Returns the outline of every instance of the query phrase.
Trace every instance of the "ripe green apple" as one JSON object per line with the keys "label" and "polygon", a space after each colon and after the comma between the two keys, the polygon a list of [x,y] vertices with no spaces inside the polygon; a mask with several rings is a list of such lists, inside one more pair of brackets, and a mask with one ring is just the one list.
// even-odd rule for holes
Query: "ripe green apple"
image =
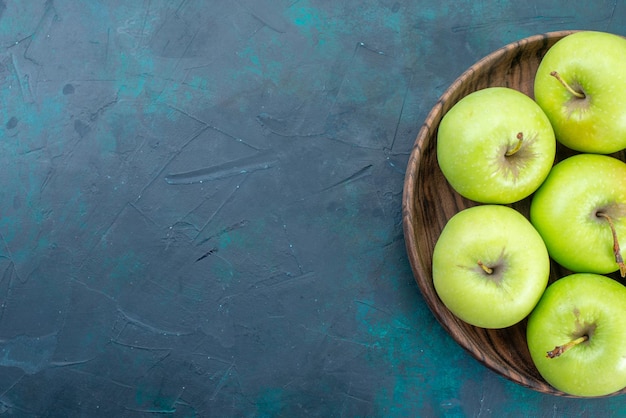
{"label": "ripe green apple", "polygon": [[532,198],[530,209],[530,220],[545,241],[550,255],[555,261],[571,271],[605,274],[620,270],[623,277],[626,272],[626,267],[622,262],[624,254],[621,250],[620,239],[626,242],[626,163],[607,155],[589,154],[576,154],[556,164],[545,181]]}
{"label": "ripe green apple", "polygon": [[510,207],[501,205],[479,205],[462,210],[449,219],[438,238],[433,252],[432,273],[435,290],[446,307],[459,318],[472,325],[485,328],[503,328],[516,324],[528,315],[539,300],[547,285],[550,269],[550,261],[544,242],[528,220],[520,213]]}
{"label": "ripe green apple", "polygon": [[540,63],[535,76],[534,93],[535,99],[548,116],[554,128],[557,140],[569,148],[583,152],[607,154],[626,148],[626,68],[626,39],[611,33],[591,31],[584,31],[571,34],[561,39],[548,50]]}
{"label": "ripe green apple", "polygon": [[437,155],[441,170],[452,187],[461,195],[477,202],[507,204],[521,200],[535,191],[547,176],[554,161],[556,149],[556,140],[550,121],[542,110],[531,98],[516,90],[504,87],[490,87],[471,93],[460,100],[444,115],[438,128]]}
{"label": "ripe green apple", "polygon": [[578,273],[561,278],[550,285],[529,317],[527,325],[527,343],[533,361],[543,378],[555,388],[571,395],[580,396],[601,396],[610,394],[626,387],[626,287],[616,281],[605,276],[587,273]]}

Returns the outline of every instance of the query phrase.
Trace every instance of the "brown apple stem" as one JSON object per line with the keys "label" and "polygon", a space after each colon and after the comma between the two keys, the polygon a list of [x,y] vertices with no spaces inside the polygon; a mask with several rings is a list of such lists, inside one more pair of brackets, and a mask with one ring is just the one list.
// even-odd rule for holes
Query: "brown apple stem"
{"label": "brown apple stem", "polygon": [[624,278],[626,277],[626,265],[621,254],[621,251],[617,234],[612,218],[608,215],[602,212],[597,212],[596,216],[603,217],[607,220],[609,225],[611,229],[613,240],[613,249],[615,260],[619,267],[621,277]]}
{"label": "brown apple stem", "polygon": [[513,148],[509,150],[505,153],[505,156],[511,156],[518,152],[521,148],[523,141],[523,134],[524,133],[520,132],[516,135],[516,137],[518,141],[514,148]]}
{"label": "brown apple stem", "polygon": [[491,274],[493,273],[493,269],[484,264],[483,262],[479,260],[477,263],[487,274]]}
{"label": "brown apple stem", "polygon": [[571,86],[562,79],[557,71],[551,71],[550,75],[556,78],[572,95],[578,98],[583,99],[586,97],[584,93],[579,91],[574,90]]}
{"label": "brown apple stem", "polygon": [[571,341],[563,345],[557,346],[552,350],[547,352],[546,357],[552,359],[560,356],[568,350],[579,344],[583,343],[589,339],[588,335],[584,335]]}

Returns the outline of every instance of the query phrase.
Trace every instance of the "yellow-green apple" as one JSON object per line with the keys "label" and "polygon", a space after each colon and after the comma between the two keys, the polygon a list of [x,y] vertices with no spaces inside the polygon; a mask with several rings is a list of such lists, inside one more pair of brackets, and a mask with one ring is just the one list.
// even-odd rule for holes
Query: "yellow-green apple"
{"label": "yellow-green apple", "polygon": [[620,238],[626,243],[626,163],[611,156],[585,153],[572,156],[556,164],[545,181],[532,198],[530,209],[530,220],[545,241],[550,255],[555,261],[573,272],[581,272],[606,274],[620,270],[623,277],[626,273],[626,267],[623,262],[623,254],[620,244]]}
{"label": "yellow-green apple", "polygon": [[607,154],[626,148],[626,68],[626,38],[610,33],[593,31],[581,31],[569,35],[561,39],[548,50],[540,63],[535,76],[534,91],[535,99],[548,116],[554,128],[557,140],[571,149],[583,152]]}
{"label": "yellow-green apple", "polygon": [[470,207],[459,212],[449,219],[436,242],[433,254],[432,267],[433,282],[437,293],[444,305],[457,317],[472,325],[485,328],[503,328],[516,324],[529,314],[540,298],[547,285],[550,269],[550,261],[544,242],[528,220],[519,212],[509,206],[488,204]]}
{"label": "yellow-green apple", "polygon": [[555,388],[571,395],[592,397],[608,395],[626,387],[626,287],[614,280],[602,275],[587,273],[577,273],[561,278],[550,285],[529,317],[527,325],[527,343],[533,361],[543,378]]}
{"label": "yellow-green apple", "polygon": [[445,114],[438,128],[437,145],[437,156],[441,170],[452,187],[461,195],[476,202],[506,204],[522,200],[536,190],[546,177],[554,161],[556,149],[555,135],[549,120],[543,111],[531,98],[516,90],[504,87],[490,87],[472,93],[464,97]]}

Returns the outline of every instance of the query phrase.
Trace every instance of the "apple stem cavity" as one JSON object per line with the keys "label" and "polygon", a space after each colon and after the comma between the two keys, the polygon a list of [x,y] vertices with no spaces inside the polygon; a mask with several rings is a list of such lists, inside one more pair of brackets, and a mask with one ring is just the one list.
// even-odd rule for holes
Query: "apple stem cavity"
{"label": "apple stem cavity", "polygon": [[590,336],[586,335],[577,338],[565,344],[556,347],[552,350],[547,352],[546,357],[551,359],[556,358],[560,356],[567,351],[572,348],[588,340]]}
{"label": "apple stem cavity", "polygon": [[574,89],[566,82],[561,77],[557,71],[551,71],[550,75],[556,78],[572,95],[580,99],[583,99],[587,96],[583,93],[585,92],[578,91]]}
{"label": "apple stem cavity", "polygon": [[479,260],[477,263],[483,270],[486,273],[490,275],[493,274],[493,269],[484,264],[483,262]]}
{"label": "apple stem cavity", "polygon": [[613,249],[615,260],[619,267],[621,277],[624,278],[626,277],[626,265],[621,254],[621,251],[617,234],[614,224],[611,217],[605,213],[601,212],[597,212],[596,216],[605,218],[608,222],[611,229],[613,240]]}
{"label": "apple stem cavity", "polygon": [[519,151],[521,149],[524,137],[522,132],[519,132],[516,136],[517,140],[518,140],[514,148],[511,149],[506,151],[505,156],[509,157],[513,155]]}

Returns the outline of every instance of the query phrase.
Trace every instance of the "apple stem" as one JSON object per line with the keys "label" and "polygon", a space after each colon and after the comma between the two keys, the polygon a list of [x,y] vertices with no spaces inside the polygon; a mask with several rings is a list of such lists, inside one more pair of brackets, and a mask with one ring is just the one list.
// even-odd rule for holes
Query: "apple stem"
{"label": "apple stem", "polygon": [[580,99],[584,99],[586,97],[584,93],[579,91],[574,90],[573,88],[562,79],[557,71],[551,71],[550,75],[556,78],[572,95]]}
{"label": "apple stem", "polygon": [[493,273],[493,269],[484,264],[483,262],[479,260],[477,263],[487,274],[491,274]]}
{"label": "apple stem", "polygon": [[621,277],[624,278],[626,277],[626,265],[621,254],[621,251],[618,239],[616,230],[613,222],[610,216],[602,212],[598,212],[596,215],[600,217],[604,217],[608,222],[611,229],[613,240],[613,250],[616,262],[619,267]]}
{"label": "apple stem", "polygon": [[552,359],[561,356],[565,352],[573,347],[586,341],[589,339],[588,335],[584,335],[567,343],[556,347],[552,350],[547,352],[546,357]]}
{"label": "apple stem", "polygon": [[516,137],[518,141],[514,148],[509,150],[505,153],[505,156],[511,156],[518,152],[521,148],[523,140],[523,134],[524,133],[520,132],[516,135]]}

